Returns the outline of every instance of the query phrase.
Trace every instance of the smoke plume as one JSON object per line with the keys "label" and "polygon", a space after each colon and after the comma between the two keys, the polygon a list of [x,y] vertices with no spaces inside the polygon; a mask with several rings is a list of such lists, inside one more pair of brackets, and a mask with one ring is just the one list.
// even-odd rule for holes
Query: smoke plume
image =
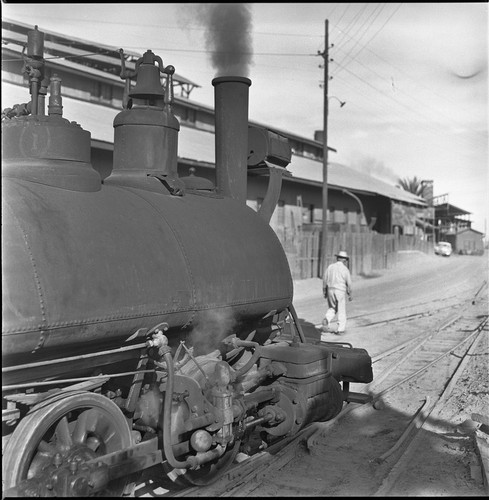
{"label": "smoke plume", "polygon": [[195,325],[190,339],[190,344],[194,346],[198,354],[206,353],[218,348],[221,341],[226,337],[234,333],[234,328],[236,325],[236,321],[232,313],[227,310],[208,310],[201,313],[198,320]]}
{"label": "smoke plume", "polygon": [[197,19],[205,28],[206,49],[211,52],[211,62],[216,72],[216,76],[240,76],[249,77],[250,68],[253,56],[252,31],[252,16],[250,4],[236,3],[213,3],[209,4],[197,4]]}
{"label": "smoke plume", "polygon": [[351,166],[354,169],[386,182],[393,183],[397,182],[399,176],[390,168],[386,166],[383,162],[376,159],[375,158],[358,153],[352,155]]}

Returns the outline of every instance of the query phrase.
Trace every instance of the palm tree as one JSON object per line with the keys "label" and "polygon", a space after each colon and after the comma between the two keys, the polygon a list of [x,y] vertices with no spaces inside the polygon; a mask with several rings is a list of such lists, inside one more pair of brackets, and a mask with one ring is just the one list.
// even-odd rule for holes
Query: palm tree
{"label": "palm tree", "polygon": [[404,190],[421,197],[423,196],[424,187],[421,180],[415,176],[412,178],[399,178],[396,186]]}

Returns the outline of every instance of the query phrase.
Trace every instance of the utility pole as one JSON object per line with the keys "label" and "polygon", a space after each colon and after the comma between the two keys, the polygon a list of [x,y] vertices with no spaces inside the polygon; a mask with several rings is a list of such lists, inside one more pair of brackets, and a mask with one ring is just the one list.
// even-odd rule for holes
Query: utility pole
{"label": "utility pole", "polygon": [[328,49],[329,51],[329,41],[328,26],[329,22],[326,18],[325,23],[325,51],[319,54],[323,56],[324,62],[324,94],[323,127],[323,175],[322,198],[322,227],[321,250],[321,273],[323,273],[326,268],[327,256],[327,224],[328,202],[328,86],[329,76],[328,72],[329,58]]}

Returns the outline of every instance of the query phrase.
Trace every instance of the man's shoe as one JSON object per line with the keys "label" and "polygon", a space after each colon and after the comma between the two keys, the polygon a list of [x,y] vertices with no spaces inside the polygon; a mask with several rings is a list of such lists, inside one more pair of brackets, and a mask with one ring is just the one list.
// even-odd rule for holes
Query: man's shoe
{"label": "man's shoe", "polygon": [[343,331],[337,331],[333,333],[337,334],[335,335],[341,336],[345,334],[347,332]]}
{"label": "man's shoe", "polygon": [[328,327],[324,327],[324,326],[321,328],[323,333],[336,334],[336,330],[334,328]]}

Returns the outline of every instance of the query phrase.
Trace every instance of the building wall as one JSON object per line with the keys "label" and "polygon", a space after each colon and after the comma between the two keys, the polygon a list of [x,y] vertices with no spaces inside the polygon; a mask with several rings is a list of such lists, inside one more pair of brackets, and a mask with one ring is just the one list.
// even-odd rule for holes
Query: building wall
{"label": "building wall", "polygon": [[[359,204],[354,198],[332,188],[328,192],[328,225],[333,227],[335,231],[343,229],[358,232],[370,229],[382,234],[390,233],[390,200],[381,196],[367,195],[358,195],[364,210],[364,215],[362,216]],[[322,205],[322,186],[304,184],[284,178],[279,202],[271,221],[271,225],[276,229],[284,225],[288,227],[291,232],[305,225],[321,227],[323,214]],[[265,176],[249,176],[247,194],[248,205],[256,211],[265,197],[269,179]],[[104,180],[111,173],[113,157],[112,151],[94,147],[92,151],[92,164]],[[195,175],[206,178],[216,184],[214,168],[206,167],[180,162],[178,166],[179,177],[188,176],[190,167],[195,168]]]}
{"label": "building wall", "polygon": [[482,255],[484,251],[484,247],[482,234],[479,233],[472,230],[467,230],[457,234],[455,240],[455,251],[458,253],[467,254]]}
{"label": "building wall", "polygon": [[[62,80],[62,94],[84,102],[100,104],[116,110],[122,110],[124,82],[116,75],[105,72],[94,73],[94,69],[87,66],[87,70],[76,67],[64,66],[51,59],[46,59],[45,76],[48,78],[56,73]],[[363,206],[363,214],[359,202],[337,189],[329,188],[328,193],[327,221],[337,229],[366,230],[368,226],[378,232],[387,233],[391,231],[389,202],[381,196],[369,195],[357,195]],[[294,231],[298,227],[308,224],[320,226],[323,218],[322,197],[322,187],[307,181],[293,181],[284,177],[279,203],[270,223],[278,227],[283,226]],[[175,98],[172,109],[181,124],[203,130],[213,131],[215,119],[212,109],[181,98]],[[6,61],[2,66],[2,79],[27,88],[27,79],[22,74],[23,61],[12,52],[5,48],[1,51],[5,56]],[[91,158],[92,163],[103,179],[110,175],[112,168],[112,145],[94,141]],[[293,153],[316,159],[322,158],[322,145],[315,141],[292,136],[288,137]],[[267,177],[248,176],[248,203],[257,209],[265,196],[268,183]],[[204,177],[215,183],[215,169],[191,165],[197,168],[195,175]],[[179,176],[188,176],[190,165],[182,163],[178,167]]]}

